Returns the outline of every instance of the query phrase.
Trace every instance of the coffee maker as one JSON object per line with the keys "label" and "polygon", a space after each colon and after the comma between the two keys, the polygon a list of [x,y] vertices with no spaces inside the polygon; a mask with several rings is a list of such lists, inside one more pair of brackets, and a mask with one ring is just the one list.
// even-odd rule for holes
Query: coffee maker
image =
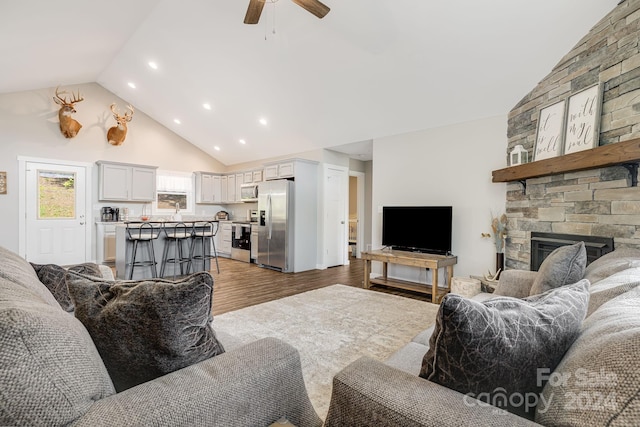
{"label": "coffee maker", "polygon": [[117,216],[117,212],[118,210],[108,206],[106,207],[102,207],[101,212],[101,220],[104,222],[109,222],[116,221],[118,220]]}

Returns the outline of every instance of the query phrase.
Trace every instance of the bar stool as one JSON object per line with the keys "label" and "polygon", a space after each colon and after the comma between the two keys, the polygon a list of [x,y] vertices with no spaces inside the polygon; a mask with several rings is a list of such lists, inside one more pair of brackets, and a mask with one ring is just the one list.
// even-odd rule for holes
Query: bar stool
{"label": "bar stool", "polygon": [[[184,271],[183,264],[188,264],[187,269],[188,274],[191,261],[191,258],[184,256],[183,249],[183,244],[191,237],[193,226],[188,226],[183,222],[176,222],[174,223],[166,223],[163,225],[163,229],[165,236],[164,249],[161,264],[160,276],[164,277],[165,266],[169,263],[174,264],[173,274],[174,281],[176,277],[177,266],[174,265],[178,264],[180,268],[180,275],[185,275]],[[169,252],[171,244],[173,244],[173,257],[169,259]],[[187,253],[189,253],[189,249],[187,245]]]}
{"label": "bar stool", "polygon": [[[126,263],[125,268],[130,267],[128,277],[130,281],[133,277],[134,267],[150,267],[153,279],[157,277],[157,273],[155,255],[153,243],[159,236],[159,228],[148,222],[126,222],[127,239],[132,243],[131,255],[129,261]],[[140,244],[146,246],[149,260],[136,260],[138,245]]]}
{"label": "bar stool", "polygon": [[[215,236],[219,227],[218,221],[202,221],[204,222],[194,223],[190,253],[190,258],[192,263],[196,261],[202,261],[202,269],[206,270],[206,259],[215,259],[216,262],[217,272],[220,273],[216,248],[215,245]],[[195,255],[195,248],[199,238],[200,239],[201,245],[201,255]],[[210,249],[209,254],[206,253],[206,247],[213,248],[213,254]],[[194,266],[194,272],[195,270],[195,264]]]}

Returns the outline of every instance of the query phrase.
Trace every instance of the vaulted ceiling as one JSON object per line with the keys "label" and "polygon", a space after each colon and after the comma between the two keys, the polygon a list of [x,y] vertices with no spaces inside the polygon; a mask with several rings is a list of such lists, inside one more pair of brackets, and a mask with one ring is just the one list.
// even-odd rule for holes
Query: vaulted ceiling
{"label": "vaulted ceiling", "polygon": [[367,140],[507,113],[604,15],[614,8],[618,0],[501,0],[441,2],[409,0],[322,0],[332,11],[320,20],[289,0],[267,1],[258,25],[242,24],[249,0],[119,0],[101,1],[71,0],[19,0],[0,5],[0,93],[5,93],[90,82],[96,82],[227,165],[336,146],[354,156],[366,152]]}

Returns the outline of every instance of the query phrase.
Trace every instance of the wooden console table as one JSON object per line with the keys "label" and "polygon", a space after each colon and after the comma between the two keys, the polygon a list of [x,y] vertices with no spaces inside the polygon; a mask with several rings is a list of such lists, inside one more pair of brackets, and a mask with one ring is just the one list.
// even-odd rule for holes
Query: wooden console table
{"label": "wooden console table", "polygon": [[[450,290],[453,273],[453,267],[457,262],[457,256],[450,256],[420,253],[392,250],[373,250],[375,251],[362,252],[361,257],[365,260],[364,271],[364,287],[369,289],[372,283],[411,291],[431,295],[432,303],[439,303],[442,297],[447,294]],[[432,284],[424,284],[394,279],[389,279],[387,273],[389,263],[424,268],[432,270]],[[383,263],[383,276],[370,279],[371,265],[371,261],[378,261]],[[446,268],[447,282],[447,288],[438,288],[438,268]]]}

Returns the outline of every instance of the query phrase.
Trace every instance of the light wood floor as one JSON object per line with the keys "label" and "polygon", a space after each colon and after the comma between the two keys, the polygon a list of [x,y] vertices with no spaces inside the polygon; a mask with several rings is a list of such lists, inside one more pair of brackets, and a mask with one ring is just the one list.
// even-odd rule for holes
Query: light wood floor
{"label": "light wood floor", "polygon": [[[298,273],[283,273],[259,267],[257,265],[219,257],[220,273],[215,270],[215,263],[213,263],[211,273],[214,278],[214,289],[213,314],[216,315],[269,301],[336,284],[340,284],[358,287],[363,287],[363,260],[352,258],[349,266],[342,266],[334,267],[324,270],[314,270]],[[372,290],[394,294],[425,301],[430,301],[427,296],[379,286],[374,286]]]}

